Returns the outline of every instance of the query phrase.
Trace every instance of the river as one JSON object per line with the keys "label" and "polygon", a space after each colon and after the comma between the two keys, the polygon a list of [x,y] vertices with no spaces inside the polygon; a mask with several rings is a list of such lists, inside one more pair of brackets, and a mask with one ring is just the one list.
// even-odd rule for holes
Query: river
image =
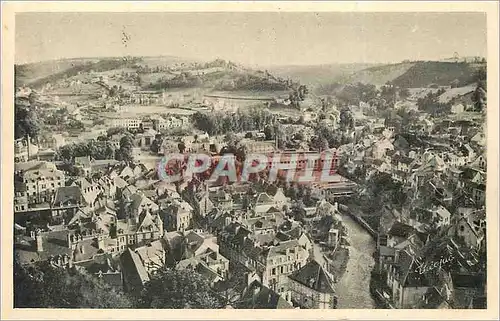
{"label": "river", "polygon": [[376,244],[372,237],[348,215],[343,215],[343,222],[349,234],[348,240],[350,244],[349,251],[349,259],[345,273],[336,285],[336,290],[339,300],[338,309],[372,309],[376,308],[375,303],[370,294],[370,278],[372,269],[375,263],[372,255],[375,250]]}

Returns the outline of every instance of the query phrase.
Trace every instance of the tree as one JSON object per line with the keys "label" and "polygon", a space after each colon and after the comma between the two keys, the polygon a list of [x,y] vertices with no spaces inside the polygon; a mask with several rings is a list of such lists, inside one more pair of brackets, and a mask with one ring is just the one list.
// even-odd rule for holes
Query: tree
{"label": "tree", "polygon": [[64,269],[52,266],[46,262],[39,262],[29,266],[22,266],[19,262],[17,258],[14,259],[14,308],[111,308],[131,308],[131,302],[124,294],[116,291],[97,278],[84,272],[80,272],[74,269]]}
{"label": "tree", "polygon": [[350,129],[354,128],[354,120],[353,116],[351,112],[348,108],[344,108],[340,113],[340,126],[345,129]]}
{"label": "tree", "polygon": [[264,132],[265,138],[266,140],[270,140],[274,139],[274,131],[272,126],[267,126],[264,128]]}
{"label": "tree", "polygon": [[27,107],[15,104],[15,139],[24,138],[28,135],[31,137],[36,138],[38,135],[40,130],[40,126],[36,116],[32,109]]}
{"label": "tree", "polygon": [[107,135],[108,137],[112,136],[116,134],[122,134],[127,132],[127,130],[123,127],[112,127],[107,130]]}
{"label": "tree", "polygon": [[409,97],[410,96],[410,92],[408,88],[401,88],[399,92],[399,95],[401,99],[405,99]]}
{"label": "tree", "polygon": [[161,147],[163,143],[163,139],[161,134],[157,134],[155,137],[155,138],[151,144],[150,148],[151,152],[155,153],[159,153],[161,149]]}
{"label": "tree", "polygon": [[454,79],[450,84],[451,88],[456,88],[460,86],[460,81],[458,79]]}
{"label": "tree", "polygon": [[131,135],[126,135],[120,139],[120,147],[116,154],[116,159],[122,161],[126,161],[128,162],[133,160],[132,151],[133,143],[133,139]]}
{"label": "tree", "polygon": [[85,126],[81,121],[73,119],[71,119],[67,125],[68,129],[78,130],[82,130],[86,127]]}
{"label": "tree", "polygon": [[115,148],[111,142],[106,140],[101,140],[91,140],[87,142],[83,142],[70,144],[65,145],[60,147],[57,152],[57,159],[71,161],[75,157],[90,156],[94,159],[100,160],[103,159],[113,159],[115,152]]}
{"label": "tree", "polygon": [[29,94],[28,98],[30,105],[33,106],[36,102],[38,99],[38,95],[33,91]]}
{"label": "tree", "polygon": [[143,290],[136,299],[137,308],[170,309],[183,309],[187,308],[198,309],[207,309],[222,308],[222,299],[212,290],[204,277],[195,271],[180,271],[163,268],[153,275],[150,281],[146,283]]}
{"label": "tree", "polygon": [[182,142],[181,141],[178,145],[179,152],[181,153],[181,154],[185,152],[186,148],[186,145]]}
{"label": "tree", "polygon": [[483,111],[486,105],[486,101],[487,95],[486,91],[479,85],[478,85],[472,96],[472,100],[474,105],[474,110],[477,111]]}

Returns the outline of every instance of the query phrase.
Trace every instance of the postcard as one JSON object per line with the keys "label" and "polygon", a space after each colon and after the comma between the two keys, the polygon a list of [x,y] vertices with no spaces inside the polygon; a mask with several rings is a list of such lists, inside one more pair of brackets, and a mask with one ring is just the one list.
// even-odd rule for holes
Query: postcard
{"label": "postcard", "polygon": [[417,2],[310,2],[292,1],[248,2],[40,2],[2,2],[2,319],[305,319],[498,319],[498,310],[498,8],[498,3],[485,1]]}

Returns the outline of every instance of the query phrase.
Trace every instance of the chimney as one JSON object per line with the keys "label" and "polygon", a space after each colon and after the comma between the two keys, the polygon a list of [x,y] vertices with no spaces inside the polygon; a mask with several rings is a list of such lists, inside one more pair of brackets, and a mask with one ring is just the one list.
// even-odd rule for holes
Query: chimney
{"label": "chimney", "polygon": [[310,278],[312,279],[309,279],[309,286],[310,288],[314,288],[315,279],[314,278]]}
{"label": "chimney", "polygon": [[29,162],[30,156],[30,137],[31,136],[27,135],[27,156]]}
{"label": "chimney", "polygon": [[97,240],[98,246],[98,248],[103,250],[105,249],[105,245],[104,238],[105,237],[99,236]]}
{"label": "chimney", "polygon": [[36,248],[37,252],[43,252],[43,240],[40,229],[39,231],[38,229],[35,234]]}

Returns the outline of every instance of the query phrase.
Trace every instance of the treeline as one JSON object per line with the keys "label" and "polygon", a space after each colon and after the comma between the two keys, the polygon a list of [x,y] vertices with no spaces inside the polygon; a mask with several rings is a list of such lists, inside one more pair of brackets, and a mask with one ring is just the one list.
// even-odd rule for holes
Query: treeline
{"label": "treeline", "polygon": [[443,94],[445,90],[441,88],[435,92],[430,92],[424,97],[417,100],[418,109],[434,116],[437,116],[449,114],[451,111],[451,103],[443,103],[439,102],[439,96]]}
{"label": "treeline", "polygon": [[129,293],[125,293],[110,286],[95,276],[74,268],[64,269],[53,266],[46,262],[39,262],[28,266],[20,264],[16,257],[14,263],[14,308],[97,308],[104,309],[139,308],[176,309],[191,308],[196,309],[223,308],[226,301],[223,295],[212,290],[204,277],[195,271],[186,272],[160,268],[143,287]]}
{"label": "treeline", "polygon": [[456,80],[459,87],[469,84],[475,81],[475,69],[470,63],[462,62],[418,62],[407,70],[404,74],[394,79],[391,83],[399,87],[416,88],[426,87],[433,83],[434,83],[440,86],[447,86]]}
{"label": "treeline", "polygon": [[276,117],[265,109],[253,108],[246,111],[241,111],[231,114],[222,111],[209,113],[198,112],[192,115],[192,120],[195,127],[206,132],[210,135],[217,135],[226,134],[232,132],[239,132],[257,130],[263,130],[267,126],[273,126],[276,122]]}
{"label": "treeline", "polygon": [[15,104],[15,112],[14,129],[15,139],[24,138],[28,135],[33,138],[37,137],[40,131],[40,124],[36,114],[31,107],[19,104]]}
{"label": "treeline", "polygon": [[91,141],[70,144],[64,145],[59,148],[56,154],[56,159],[61,160],[68,161],[72,161],[76,157],[82,157],[89,156],[96,160],[107,159],[114,159],[115,155],[115,147],[111,142],[107,141],[103,141],[89,140]]}
{"label": "treeline", "polygon": [[82,72],[88,72],[92,71],[97,72],[102,72],[117,69],[129,64],[131,63],[124,59],[114,58],[116,59],[104,59],[97,62],[87,62],[83,64],[74,66],[61,72],[53,74],[49,76],[42,78],[31,83],[30,86],[35,87],[43,86],[48,83],[56,82],[62,79],[75,76]]}
{"label": "treeline", "polygon": [[154,83],[149,85],[149,88],[153,90],[159,90],[175,88],[186,88],[199,87],[203,85],[203,79],[199,76],[195,76],[188,72],[182,72],[181,74],[177,75],[173,78],[169,79],[161,79]]}
{"label": "treeline", "polygon": [[251,74],[244,74],[239,76],[235,79],[225,80],[215,85],[215,89],[220,90],[230,91],[239,90],[250,90],[271,91],[286,90],[290,89],[292,84],[290,81],[277,79],[269,76],[265,77]]}

